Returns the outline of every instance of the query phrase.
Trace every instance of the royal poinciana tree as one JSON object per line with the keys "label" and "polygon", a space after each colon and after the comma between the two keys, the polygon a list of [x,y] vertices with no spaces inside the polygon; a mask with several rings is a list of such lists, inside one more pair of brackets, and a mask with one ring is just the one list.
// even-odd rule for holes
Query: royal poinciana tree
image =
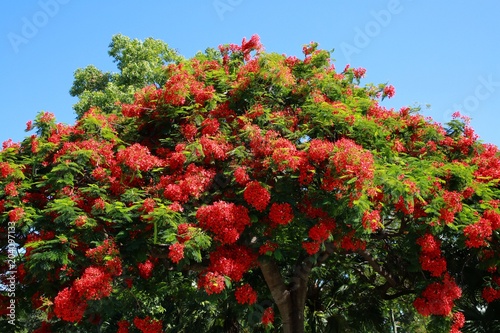
{"label": "royal poinciana tree", "polygon": [[[398,110],[384,108],[380,102],[395,95],[391,85],[359,85],[366,70],[358,68],[335,69],[328,52],[311,43],[303,48],[304,58],[264,52],[257,35],[239,45],[229,44],[161,67],[164,82],[148,85],[136,92],[132,103],[90,108],[72,125],[57,124],[51,113],[41,112],[27,129],[36,132],[20,143],[5,142],[0,155],[0,200],[4,327],[31,328],[37,332],[147,332],[180,331],[193,323],[212,317],[211,331],[334,332],[343,322],[337,318],[364,303],[403,299],[440,332],[458,332],[479,317],[498,311],[500,295],[499,246],[500,212],[500,154],[497,147],[479,142],[467,119],[458,114],[445,128],[406,106]],[[331,313],[314,325],[310,319],[317,313]],[[229,310],[226,319],[215,317],[222,306]],[[338,297],[342,290],[352,291],[347,298]]]}

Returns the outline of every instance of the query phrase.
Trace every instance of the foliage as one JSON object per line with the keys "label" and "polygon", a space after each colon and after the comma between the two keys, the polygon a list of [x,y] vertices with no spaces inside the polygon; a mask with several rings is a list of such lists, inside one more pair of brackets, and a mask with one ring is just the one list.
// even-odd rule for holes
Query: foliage
{"label": "foliage", "polygon": [[[457,114],[446,129],[405,106],[397,111],[383,107],[380,101],[395,95],[392,85],[359,85],[366,71],[360,67],[337,70],[330,61],[330,54],[313,43],[304,47],[304,58],[263,52],[258,37],[199,53],[191,59],[181,59],[163,43],[148,39],[143,43],[118,36],[113,39],[110,53],[118,62],[121,74],[104,73],[92,67],[77,71],[71,94],[81,97],[76,107],[79,119],[73,126],[58,124],[50,113],[42,112],[27,128],[37,132],[20,143],[6,142],[0,154],[0,212],[4,316],[1,324],[10,329],[7,304],[14,298],[17,328],[33,331],[166,332],[190,331],[219,332],[304,332],[388,332],[400,326],[412,331],[458,332],[462,329],[498,326],[500,197],[500,154],[497,147],[479,142],[467,119]],[[120,101],[121,114],[115,111],[115,101]],[[131,91],[140,87],[131,100]]]}

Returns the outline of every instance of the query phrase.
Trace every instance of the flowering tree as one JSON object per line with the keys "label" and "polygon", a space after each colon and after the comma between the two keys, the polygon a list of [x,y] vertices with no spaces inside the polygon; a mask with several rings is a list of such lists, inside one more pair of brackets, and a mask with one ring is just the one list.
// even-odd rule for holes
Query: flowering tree
{"label": "flowering tree", "polygon": [[[368,295],[365,302],[398,299],[409,300],[420,315],[435,318],[430,325],[458,333],[468,319],[466,307],[488,312],[497,310],[500,297],[499,246],[500,212],[500,154],[497,147],[479,142],[467,119],[457,114],[446,129],[405,106],[397,111],[384,108],[380,101],[395,95],[392,85],[360,85],[364,68],[335,69],[327,51],[317,49],[315,42],[304,47],[304,59],[263,52],[257,35],[239,45],[230,44],[164,67],[165,83],[142,87],[130,104],[121,103],[121,113],[106,113],[93,106],[71,126],[56,123],[51,113],[41,113],[27,128],[37,132],[20,143],[5,142],[0,155],[0,197],[2,262],[4,325],[10,325],[11,303],[18,313],[28,313],[36,332],[94,330],[102,332],[144,332],[181,331],[179,317],[213,317],[213,304],[226,304],[232,320],[218,330],[234,331],[244,326],[256,331],[302,332],[312,325],[304,316],[319,309],[313,303],[329,297],[336,309],[348,309],[350,301],[362,308],[364,300],[353,293],[342,305],[330,292],[342,286]],[[337,319],[337,313],[323,319],[325,328]],[[201,314],[189,313],[187,309],[198,309]]]}

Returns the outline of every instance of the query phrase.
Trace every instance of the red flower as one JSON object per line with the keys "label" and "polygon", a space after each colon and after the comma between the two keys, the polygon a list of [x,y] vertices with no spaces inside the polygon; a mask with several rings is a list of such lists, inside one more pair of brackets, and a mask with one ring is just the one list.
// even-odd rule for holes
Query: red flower
{"label": "red flower", "polygon": [[291,205],[287,203],[273,203],[270,208],[269,217],[272,222],[279,225],[285,225],[289,223],[293,220],[294,216],[293,214]]}
{"label": "red flower", "polygon": [[302,247],[304,248],[309,255],[313,255],[317,253],[319,251],[321,243],[314,241],[316,242],[304,242],[302,243]]}
{"label": "red flower", "polygon": [[314,139],[312,140],[311,140],[308,153],[309,153],[309,157],[312,161],[316,163],[320,163],[328,159],[329,155],[333,152],[334,144],[328,141],[319,139]]}
{"label": "red flower", "polygon": [[248,183],[245,189],[244,194],[244,198],[248,204],[252,205],[256,209],[259,211],[264,211],[269,203],[270,199],[270,193],[257,181],[253,181]]}
{"label": "red flower", "polygon": [[265,326],[271,325],[274,321],[274,310],[270,307],[269,307],[264,310],[261,322]]}
{"label": "red flower", "polygon": [[141,319],[137,317],[134,318],[133,322],[136,327],[141,331],[144,333],[161,333],[163,330],[162,325],[162,321],[153,319],[148,316],[143,319]]}
{"label": "red flower", "polygon": [[87,218],[87,216],[81,216],[83,215],[79,216],[75,219],[75,225],[78,227],[82,227],[86,224]]}
{"label": "red flower", "polygon": [[78,292],[74,289],[66,288],[61,291],[57,295],[54,300],[54,314],[61,319],[71,322],[79,322],[82,318],[85,311],[87,307],[87,302],[82,300]]}
{"label": "red flower", "polygon": [[225,281],[224,276],[218,273],[214,272],[207,272],[199,277],[198,282],[198,288],[204,288],[208,295],[215,293],[217,294],[222,292],[225,287]]}
{"label": "red flower", "polygon": [[433,235],[429,234],[426,234],[418,239],[417,240],[417,244],[421,246],[421,253],[419,259],[421,265],[423,270],[430,272],[432,276],[437,277],[441,276],[447,269],[447,265],[445,260],[442,256],[440,248],[440,242],[435,239]]}
{"label": "red flower", "polygon": [[149,259],[143,263],[139,263],[137,266],[139,270],[139,274],[142,278],[147,279],[149,279],[151,276],[153,271],[154,265]]}
{"label": "red flower", "polygon": [[370,231],[375,232],[379,227],[381,222],[380,221],[380,211],[376,210],[370,211],[372,212],[365,211],[363,215],[362,222],[364,228],[367,229],[372,230]]}
{"label": "red flower", "polygon": [[9,182],[5,187],[5,194],[8,196],[13,196],[13,197],[18,195],[18,192],[16,187],[15,182]]}
{"label": "red flower", "polygon": [[278,248],[278,244],[268,241],[265,242],[259,249],[259,254],[262,255],[263,255],[269,252],[273,252]]}
{"label": "red flower", "polygon": [[464,235],[468,238],[465,242],[466,246],[470,248],[478,248],[487,245],[487,240],[491,237],[493,232],[490,220],[484,218],[480,218],[479,221],[464,228]]}
{"label": "red flower", "polygon": [[211,136],[216,134],[219,129],[219,127],[220,125],[218,120],[216,119],[208,118],[204,120],[201,125],[202,127],[202,135],[207,135]]}
{"label": "red flower", "polygon": [[243,186],[247,184],[248,183],[250,179],[244,167],[238,167],[234,172],[234,176],[237,183]]}
{"label": "red flower", "polygon": [[196,217],[199,222],[200,227],[204,229],[212,232],[216,235],[216,239],[226,244],[230,244],[236,242],[239,238],[240,234],[244,231],[245,227],[250,224],[250,218],[248,214],[248,210],[245,207],[236,205],[233,203],[228,203],[224,201],[218,201],[211,205],[200,207],[196,213]]}
{"label": "red flower", "polygon": [[169,253],[168,255],[172,262],[177,263],[184,258],[184,244],[179,243],[175,243],[169,246]]}
{"label": "red flower", "polygon": [[461,312],[457,312],[453,314],[453,322],[452,326],[450,330],[450,333],[460,333],[460,328],[462,328],[464,326],[465,322],[465,317],[463,313]]}
{"label": "red flower", "polygon": [[118,329],[117,333],[129,333],[129,329],[130,325],[128,321],[124,320],[122,320],[117,323],[118,327]]}
{"label": "red flower", "polygon": [[395,94],[395,90],[394,86],[390,85],[388,85],[384,87],[383,92],[383,97],[385,97],[392,98]]}
{"label": "red flower", "polygon": [[98,300],[107,297],[111,294],[112,288],[111,284],[112,280],[111,275],[104,271],[104,269],[100,267],[91,267],[86,268],[81,278],[74,281],[73,285],[75,289],[83,299],[90,300]]}
{"label": "red flower", "polygon": [[251,305],[257,302],[257,294],[253,288],[248,284],[244,284],[236,289],[235,291],[235,295],[236,299],[239,304],[247,304]]}
{"label": "red flower", "polygon": [[414,306],[418,312],[424,316],[433,315],[445,316],[449,315],[454,305],[454,300],[458,299],[461,295],[461,289],[456,284],[454,280],[446,273],[443,280],[441,283],[437,282],[429,284],[422,294],[422,297],[417,298],[414,302]]}
{"label": "red flower", "polygon": [[500,290],[490,287],[487,287],[483,289],[482,294],[483,299],[487,302],[490,303],[498,299],[500,299]]}
{"label": "red flower", "polygon": [[25,213],[23,208],[21,207],[17,207],[15,208],[9,212],[9,221],[12,222],[16,222],[23,218],[23,217]]}
{"label": "red flower", "polygon": [[134,171],[146,171],[150,170],[155,167],[162,166],[162,161],[158,157],[151,155],[151,154],[148,148],[137,143],[118,152],[116,157],[117,161],[124,164]]}

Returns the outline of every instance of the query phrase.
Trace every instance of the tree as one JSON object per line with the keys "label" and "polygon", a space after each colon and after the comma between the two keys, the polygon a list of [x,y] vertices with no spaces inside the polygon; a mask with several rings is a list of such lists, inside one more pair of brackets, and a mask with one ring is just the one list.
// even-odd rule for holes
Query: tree
{"label": "tree", "polygon": [[[40,113],[28,129],[37,132],[20,143],[6,142],[0,156],[0,201],[4,294],[2,300],[7,308],[12,299],[22,321],[12,323],[41,332],[54,331],[144,332],[181,331],[193,325],[208,332],[279,331],[283,332],[396,331],[399,325],[414,325],[415,321],[437,332],[458,332],[477,321],[486,327],[498,327],[500,196],[500,154],[497,147],[478,141],[466,118],[456,114],[446,128],[418,114],[417,109],[403,107],[397,111],[382,106],[382,100],[395,94],[391,85],[359,85],[366,70],[359,68],[334,69],[329,52],[318,49],[315,43],[304,46],[304,58],[263,52],[257,35],[239,45],[223,45],[187,60],[179,58],[159,71],[151,67],[161,80],[147,79],[132,101],[121,103],[121,114],[110,105],[91,106],[72,126],[57,124],[51,113]],[[86,69],[97,80],[75,80],[74,93],[107,91],[110,81],[99,70]],[[135,77],[123,85],[133,86],[143,77]]]}
{"label": "tree", "polygon": [[136,39],[132,40],[125,36],[119,34],[112,37],[109,53],[117,64],[119,73],[103,72],[92,65],[77,70],[74,74],[75,79],[69,95],[80,98],[74,106],[75,112],[79,118],[92,107],[98,107],[104,112],[108,113],[120,110],[119,103],[132,103],[134,92],[148,85],[164,86],[166,79],[164,67],[171,62],[182,58],[163,41],[150,38],[142,41]]}

